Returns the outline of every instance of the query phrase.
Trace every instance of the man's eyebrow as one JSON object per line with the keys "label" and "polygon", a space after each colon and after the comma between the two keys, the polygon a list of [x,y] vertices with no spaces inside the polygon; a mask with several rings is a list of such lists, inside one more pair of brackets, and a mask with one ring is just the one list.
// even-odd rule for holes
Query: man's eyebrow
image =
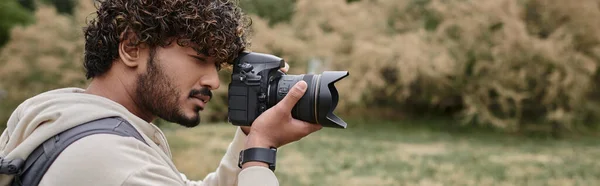
{"label": "man's eyebrow", "polygon": [[187,54],[190,56],[199,60],[203,62],[206,62],[206,59],[203,57],[195,55]]}

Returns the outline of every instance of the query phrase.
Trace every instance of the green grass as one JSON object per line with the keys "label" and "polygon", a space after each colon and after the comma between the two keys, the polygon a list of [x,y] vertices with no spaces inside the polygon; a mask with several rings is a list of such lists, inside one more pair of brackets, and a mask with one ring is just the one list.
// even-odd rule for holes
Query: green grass
{"label": "green grass", "polygon": [[[594,185],[600,181],[600,148],[595,139],[587,138],[557,140],[514,136],[496,133],[490,131],[445,127],[444,121],[385,122],[357,121],[350,124],[348,129],[343,130],[326,128],[302,140],[283,147],[279,150],[276,175],[282,185],[449,185]],[[179,169],[192,179],[203,179],[207,173],[214,171],[233,135],[235,127],[229,124],[205,125],[192,129],[169,127],[165,130],[173,151],[174,160]]]}

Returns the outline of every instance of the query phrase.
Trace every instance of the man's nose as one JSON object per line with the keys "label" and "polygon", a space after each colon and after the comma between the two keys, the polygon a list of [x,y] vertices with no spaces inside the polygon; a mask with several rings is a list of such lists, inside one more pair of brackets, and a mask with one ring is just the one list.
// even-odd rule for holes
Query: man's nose
{"label": "man's nose", "polygon": [[214,72],[209,75],[204,77],[201,81],[201,85],[209,88],[212,90],[218,89],[220,86],[220,81],[218,72]]}

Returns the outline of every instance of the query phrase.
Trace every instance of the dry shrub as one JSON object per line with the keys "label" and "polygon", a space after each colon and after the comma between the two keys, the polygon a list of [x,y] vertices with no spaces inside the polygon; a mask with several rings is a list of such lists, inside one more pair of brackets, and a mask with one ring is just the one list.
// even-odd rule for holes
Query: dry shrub
{"label": "dry shrub", "polygon": [[[592,22],[600,23],[588,18],[600,16],[597,1],[575,2],[567,1],[533,0],[522,3],[515,1],[506,0],[502,1],[469,1],[465,3],[435,1],[429,6],[445,18],[436,31],[435,36],[459,64],[455,76],[455,86],[460,89],[464,106],[463,114],[465,121],[487,124],[510,130],[528,129],[528,127],[537,123],[554,123],[571,130],[576,123],[582,124],[589,121],[582,120],[594,115],[596,111],[588,107],[599,104],[587,100],[595,84],[593,80],[599,60],[585,51],[597,46],[600,36],[589,27],[588,23],[580,21],[587,19]],[[583,44],[594,40],[596,44],[579,47]],[[599,29],[600,24],[594,24]]]}
{"label": "dry shrub", "polygon": [[475,123],[493,126],[511,131],[523,129],[535,123],[554,123],[571,130],[575,126],[585,126],[597,120],[598,103],[593,97],[598,91],[596,83],[600,78],[596,69],[600,60],[599,34],[600,23],[595,17],[600,17],[599,2],[594,0],[571,1],[549,0],[447,1],[437,0],[389,1],[360,1],[349,3],[343,0],[299,0],[296,5],[295,14],[289,24],[280,24],[270,27],[263,21],[255,19],[253,49],[257,51],[275,53],[293,60],[294,72],[303,73],[303,67],[310,58],[317,57],[327,62],[321,70],[350,70],[350,78],[339,82],[342,102],[338,110],[348,112],[352,110],[366,115],[377,114],[369,111],[381,112],[382,108],[397,117],[401,112],[420,112],[439,111],[443,114],[458,116],[467,123]]}
{"label": "dry shrub", "polygon": [[90,1],[81,1],[73,17],[59,15],[54,8],[45,6],[40,7],[35,14],[36,23],[25,27],[17,27],[12,30],[10,40],[0,53],[0,90],[5,90],[7,94],[4,99],[0,99],[0,124],[4,124],[16,106],[29,97],[51,89],[76,86],[83,87],[86,83],[82,65],[84,40],[82,31],[86,18],[94,9]]}
{"label": "dry shrub", "polygon": [[[337,112],[362,116],[385,116],[398,118],[406,114],[432,113],[459,117],[464,123],[488,125],[511,131],[528,129],[535,124],[547,127],[571,129],[594,126],[600,112],[599,82],[600,42],[600,3],[596,0],[565,1],[559,0],[504,0],[488,1],[466,0],[462,1],[428,0],[391,1],[383,0],[357,1],[335,0],[296,0],[293,18],[286,22],[274,22],[253,16],[252,51],[271,53],[285,58],[291,65],[291,74],[306,73],[311,59],[320,59],[323,63],[316,73],[328,70],[350,70],[350,76],[336,84],[341,94]],[[84,84],[81,67],[83,47],[81,28],[87,14],[94,8],[82,1],[74,19],[57,15],[51,8],[41,8],[36,15],[38,22],[31,27],[13,29],[13,37],[0,55],[0,89],[6,90],[0,109],[1,117],[5,118],[15,106],[27,97],[45,90],[67,86],[80,86]],[[202,113],[204,121],[227,120],[227,89],[229,73],[225,70],[221,75],[222,83],[208,109]]]}

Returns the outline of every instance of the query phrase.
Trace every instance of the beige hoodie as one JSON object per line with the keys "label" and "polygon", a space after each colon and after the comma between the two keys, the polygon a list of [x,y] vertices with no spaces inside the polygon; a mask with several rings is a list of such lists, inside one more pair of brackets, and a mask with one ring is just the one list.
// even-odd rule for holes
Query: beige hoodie
{"label": "beige hoodie", "polygon": [[[250,186],[259,185],[263,186],[278,185],[277,179],[272,171],[264,167],[252,167],[241,170],[237,165],[239,153],[243,148],[246,136],[239,127],[232,142],[228,148],[216,171],[207,175],[203,181],[191,181],[178,171],[172,161],[171,153],[166,138],[159,128],[130,113],[125,107],[113,101],[103,97],[83,93],[84,89],[76,88],[64,88],[42,93],[23,102],[12,114],[7,124],[7,128],[0,137],[0,156],[10,159],[21,158],[25,159],[35,148],[49,138],[65,130],[86,122],[105,117],[118,116],[128,121],[135,127],[149,145],[133,138],[107,134],[99,134],[86,137],[79,140],[72,144],[60,154],[42,179],[40,185],[170,185],[212,185],[227,186],[231,185]],[[6,185],[11,180],[11,176],[1,175],[0,180],[0,185]],[[203,158],[200,153],[197,158]]]}

